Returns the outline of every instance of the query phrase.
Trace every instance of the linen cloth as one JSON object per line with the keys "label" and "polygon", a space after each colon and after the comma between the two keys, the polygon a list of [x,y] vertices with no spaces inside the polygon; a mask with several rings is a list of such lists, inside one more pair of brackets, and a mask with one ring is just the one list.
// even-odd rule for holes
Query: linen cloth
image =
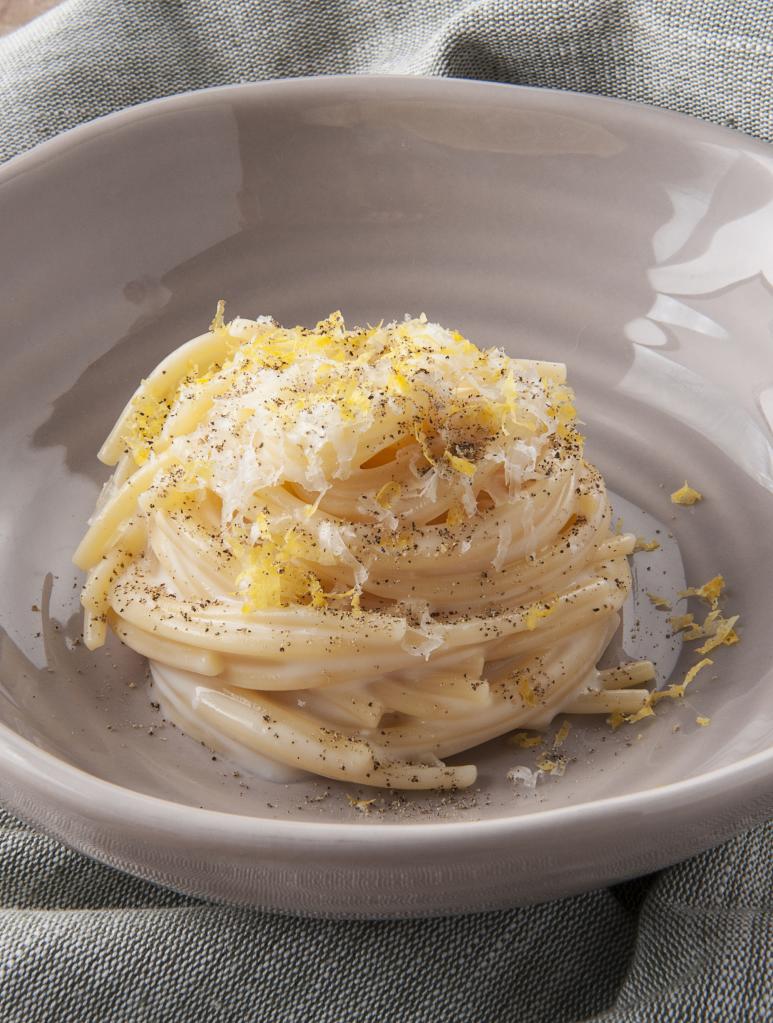
{"label": "linen cloth", "polygon": [[[764,1021],[773,1019],[773,826],[760,827],[704,855],[648,878],[526,909],[452,919],[352,922],[295,919],[204,903],[142,882],[80,856],[0,812],[0,1020],[4,1023],[180,1020],[351,1023],[514,1023]],[[260,0],[71,0],[0,42],[0,158],[6,159],[68,127],[138,102],[190,89],[275,77],[344,72],[449,75],[594,92],[655,104],[773,139],[773,3],[762,0]]]}

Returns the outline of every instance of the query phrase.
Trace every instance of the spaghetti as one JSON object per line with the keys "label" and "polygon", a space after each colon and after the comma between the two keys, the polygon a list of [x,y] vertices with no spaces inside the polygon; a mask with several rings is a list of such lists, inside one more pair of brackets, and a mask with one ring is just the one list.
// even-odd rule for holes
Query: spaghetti
{"label": "spaghetti", "polygon": [[222,304],[210,330],[172,353],[143,381],[99,453],[115,469],[73,560],[89,574],[83,593],[85,642],[93,650],[105,641],[107,628],[148,659],[168,716],[187,732],[253,768],[276,764],[363,784],[404,789],[466,787],[475,781],[474,765],[450,766],[444,760],[515,728],[545,726],[558,713],[636,713],[648,696],[632,686],[653,678],[647,662],[599,673],[596,664],[618,626],[618,612],[631,587],[627,561],[636,537],[611,532],[609,503],[601,475],[585,460],[571,393],[561,364],[511,359],[498,349],[482,351],[457,333],[420,319],[348,331],[338,312],[312,329],[284,329],[269,319],[223,321]]}

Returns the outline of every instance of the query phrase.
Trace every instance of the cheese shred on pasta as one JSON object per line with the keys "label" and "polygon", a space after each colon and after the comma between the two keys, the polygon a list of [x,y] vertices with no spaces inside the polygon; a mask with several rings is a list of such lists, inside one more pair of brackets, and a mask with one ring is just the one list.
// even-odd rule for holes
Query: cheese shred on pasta
{"label": "cheese shred on pasta", "polygon": [[74,560],[88,575],[83,594],[86,644],[93,649],[104,643],[107,627],[148,659],[168,717],[189,733],[242,762],[279,764],[361,784],[406,789],[466,787],[477,778],[474,765],[448,766],[445,759],[516,728],[544,728],[559,711],[634,714],[645,704],[646,690],[630,688],[653,677],[648,661],[600,673],[595,666],[618,625],[618,612],[631,586],[627,563],[637,538],[610,530],[610,509],[602,477],[584,458],[573,399],[561,364],[512,359],[497,349],[482,351],[462,336],[421,318],[349,331],[338,312],[312,329],[284,329],[269,319],[224,321],[221,307],[209,332],[174,351],[139,387],[100,452],[101,461],[115,466]]}

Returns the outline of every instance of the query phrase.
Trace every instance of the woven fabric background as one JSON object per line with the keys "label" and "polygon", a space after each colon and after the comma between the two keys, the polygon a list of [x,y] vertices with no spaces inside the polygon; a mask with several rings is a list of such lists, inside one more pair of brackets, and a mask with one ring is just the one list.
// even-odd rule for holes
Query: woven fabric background
{"label": "woven fabric background", "polygon": [[[527,909],[448,920],[354,923],[290,919],[196,902],[116,872],[73,853],[0,812],[0,1020],[4,1023],[165,1021],[319,1023],[576,1023],[661,1023],[760,1023],[773,1019],[773,826],[764,827],[654,877]],[[182,0],[71,0],[0,43],[0,158],[5,159],[71,126],[134,103],[190,89],[274,77],[342,72],[452,75],[593,92],[660,105],[773,140],[773,3],[766,0]]]}

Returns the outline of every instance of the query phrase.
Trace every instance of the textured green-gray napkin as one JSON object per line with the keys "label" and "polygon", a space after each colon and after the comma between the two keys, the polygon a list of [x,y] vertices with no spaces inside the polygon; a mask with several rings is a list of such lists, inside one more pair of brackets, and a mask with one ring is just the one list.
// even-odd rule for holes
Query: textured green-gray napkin
{"label": "textured green-gray napkin", "polygon": [[[0,813],[0,1023],[123,1021],[237,1021],[353,1023],[562,1023],[568,1021],[711,1023],[773,1021],[773,826],[763,827],[655,876],[532,908],[452,919],[393,922],[339,922],[292,919],[197,902],[91,862]],[[653,103],[773,139],[773,4],[768,0],[196,0],[71,0],[0,43],[0,158],[8,158],[68,127],[137,102],[190,89],[274,77],[344,72],[439,74],[572,89]]]}

